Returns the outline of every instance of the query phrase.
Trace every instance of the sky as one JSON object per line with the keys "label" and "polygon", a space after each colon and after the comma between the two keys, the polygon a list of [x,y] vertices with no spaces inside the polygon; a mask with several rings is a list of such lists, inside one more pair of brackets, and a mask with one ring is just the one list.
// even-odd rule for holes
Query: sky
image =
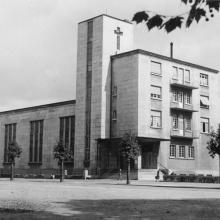
{"label": "sky", "polygon": [[[131,20],[134,14],[139,11],[148,10],[167,15],[176,15],[188,10],[183,3],[179,0],[89,0],[0,0],[0,111],[44,104],[75,99],[77,39],[77,24],[79,22],[104,13],[118,18]],[[215,16],[208,22],[203,20],[198,24],[194,23],[189,29],[184,28],[176,30],[169,34],[162,30],[156,30],[148,31],[145,24],[134,25],[134,49],[138,48],[169,56],[169,45],[171,41],[174,43],[174,57],[180,59],[205,66],[220,70],[220,13],[215,13]]]}

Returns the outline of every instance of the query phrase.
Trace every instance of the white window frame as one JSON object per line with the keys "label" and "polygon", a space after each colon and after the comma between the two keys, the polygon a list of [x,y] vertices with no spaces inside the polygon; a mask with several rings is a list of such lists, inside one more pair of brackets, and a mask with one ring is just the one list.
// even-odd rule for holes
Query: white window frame
{"label": "white window frame", "polygon": [[[161,128],[162,126],[162,112],[160,111],[155,110],[151,110],[151,127],[154,128]],[[155,112],[160,113],[160,116],[153,115],[152,112]]]}
{"label": "white window frame", "polygon": [[[162,76],[162,64],[159,62],[151,60],[151,74],[155,75]],[[161,65],[160,66],[160,71],[158,72],[152,71],[152,63],[157,64]]]}
{"label": "white window frame", "polygon": [[[156,99],[161,100],[162,98],[162,88],[159,86],[151,85],[151,97],[152,99]],[[159,88],[160,90],[160,94],[153,93],[152,91],[152,87]]]}
{"label": "white window frame", "polygon": [[209,83],[208,75],[206,74],[200,73],[200,84],[201,86],[205,86],[208,87]]}
{"label": "white window frame", "polygon": [[179,158],[186,158],[186,146],[184,145],[179,145]]}
{"label": "white window frame", "polygon": [[200,108],[204,108],[209,109],[209,102],[207,105],[204,105],[202,102],[202,98],[207,98],[208,99],[208,103],[209,101],[209,96],[206,96],[200,95]]}
{"label": "white window frame", "polygon": [[192,97],[191,94],[188,92],[186,92],[185,95],[185,104],[190,105],[192,104],[192,99],[191,101]]}
{"label": "white window frame", "polygon": [[172,127],[174,130],[178,130],[179,128],[178,115],[179,114],[173,114],[172,117]]}
{"label": "white window frame", "polygon": [[192,129],[192,121],[190,117],[186,116],[185,117],[185,130],[187,131],[191,131]]}
{"label": "white window frame", "polygon": [[[200,120],[200,127],[201,131],[199,132],[203,133],[208,134],[210,129],[210,123],[209,118],[201,117]],[[206,126],[207,125],[208,125],[207,128],[207,132],[205,129],[205,131],[202,129],[207,127]],[[205,122],[201,120],[205,120],[204,119],[208,121],[206,122]],[[205,126],[204,128],[204,123],[205,125]]]}
{"label": "white window frame", "polygon": [[188,158],[191,159],[195,159],[195,150],[194,146],[188,146]]}
{"label": "white window frame", "polygon": [[176,145],[172,144],[170,146],[170,158],[176,158]]}

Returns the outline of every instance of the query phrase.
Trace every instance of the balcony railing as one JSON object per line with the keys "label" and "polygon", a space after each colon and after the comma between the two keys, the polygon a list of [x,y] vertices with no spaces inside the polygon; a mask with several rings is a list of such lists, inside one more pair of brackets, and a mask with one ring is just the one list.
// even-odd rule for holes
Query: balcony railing
{"label": "balcony railing", "polygon": [[170,85],[173,86],[181,88],[192,89],[197,89],[199,88],[197,84],[195,82],[187,81],[176,79],[171,79],[170,81]]}
{"label": "balcony railing", "polygon": [[170,106],[171,109],[178,110],[182,110],[190,112],[196,112],[199,111],[194,109],[192,104],[186,104],[181,102],[177,102],[171,101]]}
{"label": "balcony railing", "polygon": [[175,129],[171,129],[170,136],[172,137],[176,137],[190,139],[198,139],[199,137],[199,131],[195,130],[185,130]]}

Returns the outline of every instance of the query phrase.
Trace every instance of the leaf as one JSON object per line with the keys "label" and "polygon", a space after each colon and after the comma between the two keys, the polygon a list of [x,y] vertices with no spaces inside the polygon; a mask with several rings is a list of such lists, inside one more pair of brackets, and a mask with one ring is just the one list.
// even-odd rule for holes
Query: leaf
{"label": "leaf", "polygon": [[178,27],[181,28],[183,17],[177,16],[177,17],[169,19],[168,21],[163,24],[163,25],[165,28],[165,29],[167,32],[168,33],[172,31]]}
{"label": "leaf", "polygon": [[195,18],[195,16],[196,8],[194,7],[192,7],[189,13],[189,15],[186,22],[186,27],[189,27]]}
{"label": "leaf", "polygon": [[132,20],[132,21],[136,21],[137,23],[141,23],[143,20],[146,21],[148,20],[149,16],[145,11],[140,11],[142,12],[137,12],[134,16]]}
{"label": "leaf", "polygon": [[181,0],[181,2],[184,2],[182,3],[187,4],[188,0]]}
{"label": "leaf", "polygon": [[198,8],[197,8],[195,12],[195,19],[197,22],[198,23],[201,18],[202,17],[206,15],[206,11],[204,9]]}
{"label": "leaf", "polygon": [[146,24],[149,30],[150,30],[155,27],[160,27],[162,25],[163,21],[163,20],[160,15],[156,15],[152,17],[151,17]]}
{"label": "leaf", "polygon": [[219,11],[220,5],[220,0],[206,0],[206,4],[208,5],[209,9],[213,9],[213,8],[218,11]]}

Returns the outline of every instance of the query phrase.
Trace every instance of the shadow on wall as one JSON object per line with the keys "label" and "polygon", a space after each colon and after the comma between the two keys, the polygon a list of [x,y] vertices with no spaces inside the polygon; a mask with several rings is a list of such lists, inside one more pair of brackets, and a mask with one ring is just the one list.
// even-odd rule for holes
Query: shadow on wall
{"label": "shadow on wall", "polygon": [[217,216],[220,216],[220,199],[191,200],[131,200],[73,200],[66,203],[53,203],[51,207],[49,206],[46,211],[32,212],[17,211],[10,212],[10,210],[0,210],[0,219],[23,219],[25,220],[38,219],[69,219],[136,219],[144,218],[149,219],[208,219],[218,219]]}

